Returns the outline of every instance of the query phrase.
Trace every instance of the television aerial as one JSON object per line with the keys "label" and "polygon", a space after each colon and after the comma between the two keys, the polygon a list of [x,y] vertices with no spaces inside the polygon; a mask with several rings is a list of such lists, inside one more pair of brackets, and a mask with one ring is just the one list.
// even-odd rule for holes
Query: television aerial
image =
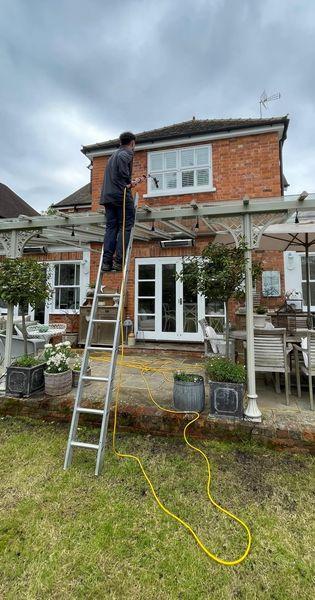
{"label": "television aerial", "polygon": [[280,99],[281,95],[280,92],[278,92],[268,97],[266,92],[265,89],[261,95],[259,103],[260,107],[260,118],[262,118],[262,108],[263,106],[266,110],[268,107],[268,103],[271,101]]}

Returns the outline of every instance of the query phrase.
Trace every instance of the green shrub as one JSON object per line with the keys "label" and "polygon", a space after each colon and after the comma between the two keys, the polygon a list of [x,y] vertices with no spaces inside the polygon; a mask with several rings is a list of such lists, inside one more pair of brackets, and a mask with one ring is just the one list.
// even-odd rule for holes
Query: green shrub
{"label": "green shrub", "polygon": [[234,363],[228,359],[223,357],[213,357],[206,361],[205,369],[208,376],[212,381],[231,383],[246,383],[246,370],[244,365]]}
{"label": "green shrub", "polygon": [[182,372],[178,371],[180,372],[175,373],[174,376],[174,381],[190,382],[194,382],[196,383],[202,381],[203,381],[203,377],[197,374],[193,374]]}
{"label": "green shrub", "polygon": [[18,358],[14,361],[13,366],[24,367],[32,367],[37,365],[42,364],[45,362],[43,359],[32,357],[34,356],[32,356],[25,355]]}

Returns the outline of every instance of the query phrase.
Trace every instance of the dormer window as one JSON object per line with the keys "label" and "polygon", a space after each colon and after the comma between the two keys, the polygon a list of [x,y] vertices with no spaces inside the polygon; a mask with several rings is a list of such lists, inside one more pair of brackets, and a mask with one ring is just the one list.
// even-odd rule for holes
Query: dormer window
{"label": "dormer window", "polygon": [[199,145],[201,146],[190,147],[173,150],[150,152],[148,158],[148,172],[152,174],[159,182],[159,187],[157,190],[152,178],[148,182],[148,195],[153,196],[170,195],[200,192],[213,190],[212,179],[212,158],[210,145]]}

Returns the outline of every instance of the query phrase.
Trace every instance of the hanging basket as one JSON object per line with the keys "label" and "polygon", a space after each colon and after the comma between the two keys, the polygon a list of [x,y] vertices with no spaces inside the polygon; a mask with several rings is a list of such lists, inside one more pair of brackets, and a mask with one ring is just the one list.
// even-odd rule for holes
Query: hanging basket
{"label": "hanging basket", "polygon": [[45,394],[52,396],[59,396],[64,395],[70,392],[72,387],[72,372],[70,369],[66,371],[61,373],[49,373],[45,372]]}

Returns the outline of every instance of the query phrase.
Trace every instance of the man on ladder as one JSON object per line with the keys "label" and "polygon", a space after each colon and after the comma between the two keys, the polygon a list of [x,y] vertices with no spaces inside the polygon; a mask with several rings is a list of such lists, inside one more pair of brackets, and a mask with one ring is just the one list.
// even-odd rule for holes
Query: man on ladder
{"label": "man on ladder", "polygon": [[124,191],[126,188],[125,209],[125,249],[127,248],[135,218],[135,209],[131,189],[139,180],[132,181],[132,168],[136,139],[135,135],[130,132],[125,132],[120,135],[120,146],[109,159],[105,172],[101,195],[100,204],[105,206],[106,220],[106,230],[104,240],[104,249],[102,266],[101,268],[102,272],[117,271],[122,271],[123,264],[123,215]]}

